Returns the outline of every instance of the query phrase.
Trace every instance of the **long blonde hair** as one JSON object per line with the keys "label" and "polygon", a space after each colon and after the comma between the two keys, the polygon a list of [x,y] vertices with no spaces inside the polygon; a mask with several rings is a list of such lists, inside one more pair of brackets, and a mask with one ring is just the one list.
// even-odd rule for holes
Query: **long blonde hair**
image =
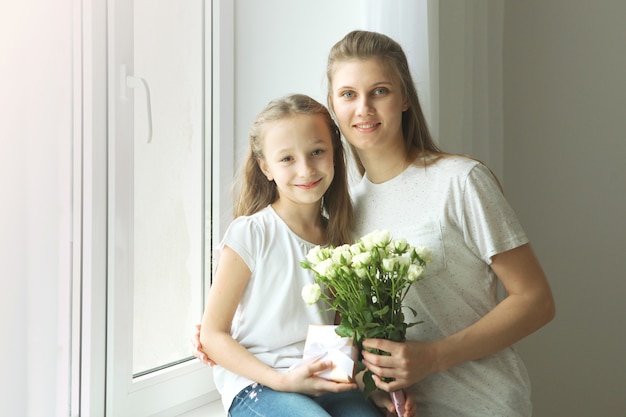
{"label": "long blonde hair", "polygon": [[272,101],[259,113],[249,132],[249,147],[247,156],[238,174],[240,181],[236,182],[239,186],[235,204],[235,217],[254,214],[277,200],[279,195],[275,182],[268,180],[261,170],[258,161],[264,158],[262,150],[266,124],[275,121],[298,114],[317,116],[323,117],[328,127],[331,137],[333,147],[334,169],[334,178],[323,197],[321,207],[321,213],[327,221],[326,228],[326,236],[329,244],[338,245],[349,242],[351,238],[351,232],[354,222],[354,211],[348,191],[347,171],[344,151],[339,130],[326,107],[309,96],[301,94],[293,94]]}
{"label": "long blonde hair", "polygon": [[[406,56],[401,46],[394,40],[384,34],[368,31],[357,30],[349,33],[332,47],[328,57],[327,68],[328,92],[328,101],[329,107],[332,112],[332,76],[336,63],[348,60],[361,60],[376,59],[389,70],[400,81],[404,97],[409,104],[408,109],[402,113],[402,129],[407,157],[412,159],[420,155],[433,157],[431,156],[444,155],[434,141],[429,131],[419,100],[416,88],[411,74]],[[364,174],[364,168],[354,147],[350,144],[359,173]]]}

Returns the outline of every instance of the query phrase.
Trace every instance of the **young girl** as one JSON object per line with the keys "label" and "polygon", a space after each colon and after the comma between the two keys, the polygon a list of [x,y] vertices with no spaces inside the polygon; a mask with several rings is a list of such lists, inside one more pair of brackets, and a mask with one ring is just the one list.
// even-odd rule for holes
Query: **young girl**
{"label": "young girl", "polygon": [[241,187],[235,209],[235,219],[226,231],[216,257],[217,265],[201,327],[200,338],[204,351],[220,365],[214,367],[215,381],[228,416],[379,416],[378,411],[353,384],[331,382],[314,376],[331,364],[319,362],[288,371],[289,367],[301,358],[308,324],[333,324],[334,313],[322,311],[323,305],[306,306],[299,295],[303,286],[313,282],[313,276],[298,264],[315,245],[339,245],[349,241],[353,220],[352,204],[348,194],[344,155],[338,129],[324,106],[304,95],[293,95],[272,102],[259,114],[250,131],[250,148],[242,173]]}
{"label": "young girl", "polygon": [[[330,51],[327,68],[329,105],[345,138],[349,142],[363,178],[352,191],[356,217],[353,237],[358,237],[377,229],[385,229],[415,245],[426,245],[433,251],[433,261],[428,267],[426,280],[412,288],[405,301],[425,323],[409,328],[404,344],[375,339],[365,340],[364,347],[382,349],[390,355],[377,355],[364,351],[364,364],[378,376],[393,378],[391,383],[376,378],[378,388],[390,392],[405,388],[414,400],[420,417],[527,417],[532,415],[529,380],[525,367],[512,345],[554,319],[554,301],[545,275],[514,212],[504,197],[497,181],[487,167],[474,159],[445,153],[436,146],[429,133],[404,52],[398,43],[382,33],[355,31],[345,36]],[[499,303],[496,296],[496,284],[499,279],[508,295]],[[195,355],[207,362],[198,344]]]}
{"label": "young girl", "polygon": [[[550,321],[555,313],[551,291],[543,271],[515,214],[505,199],[495,178],[484,165],[473,159],[441,152],[430,136],[403,50],[398,43],[383,34],[355,30],[334,45],[329,56],[327,68],[329,105],[344,136],[351,146],[363,179],[352,191],[356,217],[354,235],[358,237],[376,229],[386,229],[416,245],[431,247],[434,260],[428,267],[426,280],[412,288],[405,301],[425,323],[409,328],[405,344],[375,339],[366,340],[364,346],[389,352],[388,357],[363,351],[365,365],[378,376],[394,378],[392,383],[376,378],[377,387],[386,391],[406,389],[412,394],[420,417],[470,416],[475,417],[531,417],[530,386],[525,367],[512,345]],[[496,279],[502,283],[507,292],[506,298],[498,304],[496,297]]]}

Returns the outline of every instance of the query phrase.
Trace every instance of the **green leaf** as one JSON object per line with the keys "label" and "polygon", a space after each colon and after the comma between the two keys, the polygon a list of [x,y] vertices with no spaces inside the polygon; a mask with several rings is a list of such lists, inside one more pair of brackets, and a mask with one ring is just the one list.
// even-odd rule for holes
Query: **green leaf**
{"label": "green leaf", "polygon": [[384,308],[374,312],[374,316],[381,318],[388,314],[388,313],[390,309],[388,305],[387,304]]}
{"label": "green leaf", "polygon": [[367,330],[366,335],[365,333],[366,338],[384,338],[385,335],[384,328],[383,328],[379,326],[375,326]]}
{"label": "green leaf", "polygon": [[373,321],[373,316],[370,311],[366,310],[362,312],[364,313],[363,314],[365,319],[368,323]]}
{"label": "green leaf", "polygon": [[371,371],[367,370],[364,374],[363,376],[364,388],[364,393],[366,397],[370,397],[369,396],[376,388],[376,386],[372,376],[374,375]]}
{"label": "green leaf", "polygon": [[341,337],[352,337],[354,334],[354,330],[350,327],[347,326],[342,323],[335,330],[336,334],[340,336]]}

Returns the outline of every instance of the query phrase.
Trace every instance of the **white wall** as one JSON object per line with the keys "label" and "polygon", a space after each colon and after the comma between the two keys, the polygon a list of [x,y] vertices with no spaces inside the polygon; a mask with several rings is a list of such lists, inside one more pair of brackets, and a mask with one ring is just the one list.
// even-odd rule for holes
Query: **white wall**
{"label": "white wall", "polygon": [[361,28],[362,14],[359,0],[327,0],[305,1],[281,0],[236,0],[235,5],[235,139],[237,143],[235,159],[238,167],[246,149],[248,130],[256,116],[271,99],[292,93],[304,93],[325,104],[326,97],[325,71],[327,55],[333,44],[351,30]]}
{"label": "white wall", "polygon": [[527,230],[551,282],[557,305],[556,320],[520,346],[530,370],[532,378],[536,417],[626,416],[626,327],[623,321],[626,316],[626,220],[626,77],[626,24],[626,3],[618,1],[554,0],[505,1],[504,26],[504,80],[505,186],[509,196]]}
{"label": "white wall", "polygon": [[71,266],[71,246],[70,212],[72,109],[72,1],[29,0],[20,2],[2,2],[0,6],[0,149],[0,186],[2,202],[0,206],[0,336],[0,414],[27,417],[58,415],[67,407],[69,377],[66,373],[69,350],[69,277]]}

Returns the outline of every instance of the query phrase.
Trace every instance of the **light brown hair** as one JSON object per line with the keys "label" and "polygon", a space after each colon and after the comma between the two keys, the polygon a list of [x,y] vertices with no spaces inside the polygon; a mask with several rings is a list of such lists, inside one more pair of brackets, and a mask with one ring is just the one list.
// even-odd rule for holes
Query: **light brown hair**
{"label": "light brown hair", "polygon": [[[424,157],[429,156],[432,163],[432,156],[444,155],[431,137],[419,100],[416,88],[412,78],[406,56],[401,46],[393,39],[383,34],[369,31],[356,30],[349,33],[332,47],[328,57],[327,68],[328,92],[328,101],[329,107],[332,112],[332,77],[336,63],[348,60],[366,60],[375,59],[388,70],[391,76],[396,77],[400,83],[404,97],[409,104],[408,109],[402,113],[402,129],[407,157],[412,160],[419,155]],[[354,147],[350,144],[359,173],[364,174],[364,168]]]}
{"label": "light brown hair", "polygon": [[338,245],[350,242],[354,219],[353,207],[348,191],[347,171],[344,151],[339,130],[328,110],[325,106],[308,96],[301,94],[293,94],[272,101],[259,113],[249,132],[249,147],[246,159],[238,174],[240,181],[238,182],[239,190],[235,203],[235,217],[254,214],[277,200],[279,196],[275,182],[268,180],[261,170],[258,161],[264,158],[262,150],[266,124],[295,115],[307,115],[323,117],[328,127],[333,147],[334,171],[334,177],[328,189],[324,194],[321,206],[321,213],[327,221],[326,228],[326,236],[329,244]]}

